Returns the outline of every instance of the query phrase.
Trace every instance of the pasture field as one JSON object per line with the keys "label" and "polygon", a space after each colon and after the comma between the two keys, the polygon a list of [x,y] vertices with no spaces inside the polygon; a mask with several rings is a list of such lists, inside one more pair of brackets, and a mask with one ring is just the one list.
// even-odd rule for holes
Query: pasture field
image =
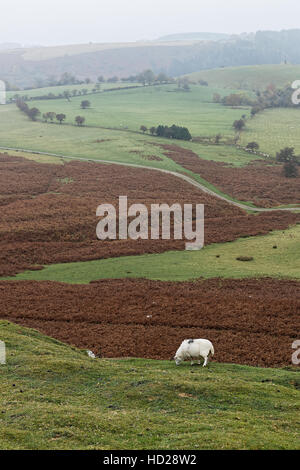
{"label": "pasture field", "polygon": [[[41,270],[21,273],[10,279],[19,280],[26,280],[53,281],[82,284],[101,279],[142,278],[166,281],[181,281],[202,278],[206,279],[213,278],[229,278],[233,279],[270,277],[277,278],[300,279],[300,224],[285,231],[274,232],[264,236],[244,238],[232,242],[221,244],[212,244],[199,251],[192,251],[168,252],[161,254],[154,254],[116,258],[83,262],[56,264],[45,267]],[[235,258],[242,256],[253,257],[252,261],[245,262],[239,261]]]}
{"label": "pasture field", "polygon": [[[250,115],[250,107],[234,109],[213,103],[213,93],[218,92],[224,96],[224,90],[199,86],[192,86],[190,92],[178,90],[177,85],[164,85],[158,86],[141,87],[137,89],[95,94],[88,97],[72,97],[70,101],[64,99],[35,101],[34,104],[42,113],[50,111],[67,114],[66,122],[73,124],[76,116],[80,115],[86,118],[85,126],[99,126],[111,128],[127,128],[134,131],[139,131],[141,125],[145,125],[148,129],[159,124],[168,125],[174,124],[187,127],[193,136],[214,136],[219,133],[226,137],[233,137],[234,133],[232,126],[233,122],[243,114]],[[82,111],[80,104],[83,99],[88,99],[91,103],[91,108]]]}
{"label": "pasture field", "polygon": [[258,114],[255,118],[248,120],[246,129],[241,134],[241,142],[244,146],[249,142],[255,141],[259,143],[261,151],[268,153],[275,157],[277,152],[278,152],[285,147],[294,147],[296,155],[300,153],[300,136],[299,132],[300,126],[300,109],[289,108],[287,109],[281,108],[279,109],[274,109],[266,110],[262,113]]}
{"label": "pasture field", "polygon": [[169,361],[157,361],[141,359],[89,359],[85,352],[68,346],[34,331],[2,321],[0,325],[0,337],[7,345],[7,365],[1,365],[1,449],[175,449],[299,449],[299,380],[293,369],[266,369],[212,362],[209,369],[191,368],[187,363],[178,368]]}
{"label": "pasture field", "polygon": [[278,87],[282,87],[300,79],[300,65],[280,64],[282,65],[262,65],[235,67],[228,67],[209,70],[205,70],[186,75],[191,81],[197,82],[201,79],[208,81],[209,86],[223,88],[228,88],[244,90],[264,90],[269,84],[273,84]]}
{"label": "pasture field", "polygon": [[176,145],[181,148],[185,149],[190,150],[199,156],[203,160],[225,163],[230,165],[234,167],[244,167],[253,162],[253,161],[264,160],[264,158],[258,155],[254,155],[244,151],[233,145],[207,145],[199,143],[191,142],[184,142],[176,141]]}
{"label": "pasture field", "polygon": [[0,107],[0,138],[1,146],[14,147],[27,150],[39,151],[59,154],[91,160],[107,160],[138,164],[146,166],[157,166],[157,161],[141,158],[145,155],[156,155],[162,159],[159,163],[159,167],[176,171],[181,168],[164,156],[160,148],[152,145],[151,137],[146,138],[142,135],[119,130],[113,131],[104,129],[84,127],[80,128],[73,126],[54,124],[47,124],[40,122],[32,122],[12,105]]}
{"label": "pasture field", "polygon": [[[164,158],[162,151],[154,144],[167,144],[169,140],[119,129],[109,129],[85,126],[80,128],[74,126],[54,124],[39,122],[33,122],[16,109],[15,105],[0,106],[0,146],[4,146],[44,152],[55,153],[89,159],[101,159],[127,162],[176,170],[180,168],[169,159]],[[230,164],[234,166],[243,166],[260,157],[254,156],[233,146],[217,145],[210,145],[176,140],[176,145],[183,148],[190,149],[204,159],[218,161]],[[163,161],[145,161],[144,155],[154,155],[161,157]],[[92,110],[86,110],[87,114]]]}
{"label": "pasture field", "polygon": [[[18,94],[20,97],[25,96],[34,98],[43,95],[47,95],[50,93],[57,95],[62,94],[66,91],[68,91],[71,93],[75,90],[81,91],[85,89],[88,90],[88,95],[82,95],[80,99],[89,99],[90,93],[92,93],[95,88],[97,84],[95,83],[91,83],[87,84],[64,85],[47,87],[24,90],[14,91],[7,91],[7,99],[14,97]],[[122,82],[110,83],[105,82],[99,84],[100,86],[99,92],[109,89],[119,88],[123,88],[129,86],[142,86],[138,83],[126,83]]]}

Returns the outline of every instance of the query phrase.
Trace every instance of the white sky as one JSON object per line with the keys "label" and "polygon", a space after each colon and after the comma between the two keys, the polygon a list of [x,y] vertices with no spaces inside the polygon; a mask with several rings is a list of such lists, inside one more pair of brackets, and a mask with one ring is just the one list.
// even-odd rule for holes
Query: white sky
{"label": "white sky", "polygon": [[185,32],[215,32],[236,33],[256,31],[261,29],[275,30],[300,28],[300,0],[294,0],[109,0],[7,0],[0,0],[0,43],[7,42],[18,42],[24,44],[36,44],[47,45],[76,43],[134,41],[142,39],[154,39],[162,35]]}

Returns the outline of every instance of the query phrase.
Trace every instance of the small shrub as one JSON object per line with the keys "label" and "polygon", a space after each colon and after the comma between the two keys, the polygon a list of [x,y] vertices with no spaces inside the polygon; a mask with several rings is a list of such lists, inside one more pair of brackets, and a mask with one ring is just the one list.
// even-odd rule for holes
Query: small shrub
{"label": "small shrub", "polygon": [[284,163],[283,170],[283,175],[287,178],[296,178],[298,175],[298,170],[296,161],[288,161]]}
{"label": "small shrub", "polygon": [[244,256],[240,256],[236,258],[236,260],[246,262],[252,261],[255,259],[252,257]]}
{"label": "small shrub", "polygon": [[246,146],[247,149],[256,150],[260,149],[259,148],[259,144],[256,142],[249,142]]}

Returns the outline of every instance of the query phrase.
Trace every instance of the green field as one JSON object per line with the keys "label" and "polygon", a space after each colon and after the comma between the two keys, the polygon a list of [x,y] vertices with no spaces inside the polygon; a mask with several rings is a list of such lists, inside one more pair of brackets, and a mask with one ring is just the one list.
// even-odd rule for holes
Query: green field
{"label": "green field", "polygon": [[[144,137],[143,135],[121,131],[113,131],[102,129],[84,127],[80,128],[73,126],[54,124],[47,124],[40,122],[32,122],[23,114],[18,111],[14,105],[10,105],[0,107],[0,146],[4,146],[24,149],[36,151],[41,151],[53,153],[92,160],[105,160],[118,161],[126,163],[134,163],[146,166],[153,166],[158,163],[162,168],[175,170],[181,168],[169,159],[164,157],[160,148],[152,145],[153,139]],[[141,155],[157,155],[164,159],[162,162],[155,162],[144,159]]]}
{"label": "green field", "polygon": [[[47,95],[50,93],[57,95],[62,94],[66,91],[68,91],[71,93],[75,90],[81,91],[85,89],[88,90],[88,93],[93,93],[93,89],[97,86],[94,82],[89,84],[64,85],[40,88],[36,88],[27,90],[11,91],[7,91],[7,99],[14,97],[17,95],[21,96],[34,97],[43,95]],[[126,83],[122,82],[110,83],[104,82],[106,83],[100,83],[100,87],[99,91],[121,87],[121,88],[129,86],[141,86],[140,84],[134,83]],[[81,99],[89,99],[89,97],[82,96]]]}
{"label": "green field", "polygon": [[289,84],[289,85],[296,80],[300,80],[300,65],[260,65],[254,66],[232,67],[221,68],[210,70],[205,70],[187,75],[192,81],[197,82],[201,79],[206,80],[211,87],[230,88],[250,90],[263,90],[271,83],[278,87],[282,87]]}
{"label": "green field", "polygon": [[[300,279],[300,224],[285,231],[276,231],[264,236],[242,238],[235,241],[221,244],[212,244],[199,251],[180,251],[138,256],[131,256],[83,262],[57,264],[46,266],[43,270],[23,272],[14,277],[4,279],[19,280],[55,281],[78,284],[82,284],[100,279],[139,278],[167,281],[181,281],[202,278],[230,278],[234,279],[270,277],[277,278]],[[253,261],[243,262],[236,259],[241,256],[254,257]],[[277,245],[277,249],[272,248]]]}
{"label": "green field", "polygon": [[188,362],[177,368],[173,362],[138,359],[113,360],[105,359],[90,359],[85,352],[68,346],[33,331],[0,320],[0,339],[6,343],[7,355],[7,365],[0,365],[1,375],[0,391],[1,395],[0,449],[171,449],[299,449],[299,378],[295,368],[277,369],[267,369],[212,362],[208,368],[197,367],[191,368]]}
{"label": "green field", "polygon": [[[88,97],[73,97],[69,103],[67,99],[34,101],[34,106],[40,109],[42,114],[49,111],[67,114],[66,122],[73,123],[76,116],[80,115],[86,118],[85,126],[98,126],[121,129],[127,128],[134,131],[139,131],[141,124],[149,128],[160,124],[169,125],[175,124],[189,128],[192,136],[214,136],[219,133],[226,137],[232,137],[234,133],[232,126],[233,122],[244,114],[249,115],[250,108],[233,109],[229,107],[226,108],[212,102],[213,93],[218,92],[224,95],[224,90],[198,86],[193,86],[190,92],[178,91],[176,85],[142,87],[137,89],[95,94]],[[82,110],[80,106],[83,99],[88,99],[91,103],[91,109]]]}
{"label": "green field", "polygon": [[[64,99],[34,102],[43,112],[50,109],[65,112],[71,121],[63,125],[31,121],[13,105],[0,106],[0,146],[43,152],[91,160],[100,160],[113,161],[188,173],[192,177],[219,194],[224,194],[198,175],[186,170],[163,155],[163,149],[153,144],[172,144],[191,150],[201,158],[230,164],[234,166],[243,166],[262,157],[250,154],[231,145],[215,145],[158,138],[139,132],[139,119],[145,124],[161,119],[157,122],[168,122],[169,116],[166,110],[172,110],[172,121],[178,115],[177,124],[187,125],[191,129],[197,129],[202,136],[213,136],[222,129],[222,140],[233,136],[232,122],[234,118],[241,116],[245,109],[234,109],[221,106],[211,102],[212,89],[205,87],[193,87],[191,92],[176,92],[168,86],[144,87],[134,90],[128,90],[93,95],[92,109],[80,110],[81,97],[75,98],[70,102]],[[288,127],[291,132],[281,140],[279,150],[287,141],[293,146],[298,138],[296,130],[292,129],[291,120],[299,110],[273,110],[272,114],[278,125],[275,131],[263,114],[247,122],[247,128],[242,134],[242,143],[245,144],[252,140],[264,142],[261,149],[269,153],[275,146],[275,138],[282,134],[283,113],[289,118]],[[73,118],[77,113],[85,115],[87,125],[79,128],[71,123]],[[260,126],[256,124],[258,119],[264,123]],[[159,157],[159,161],[151,159],[152,156]],[[230,195],[225,196],[232,200]],[[268,132],[264,127],[268,127]]]}
{"label": "green field", "polygon": [[[162,149],[152,144],[172,144],[190,149],[202,158],[210,160],[223,161],[238,166],[246,165],[256,157],[234,147],[219,145],[206,145],[192,142],[174,141],[119,129],[114,130],[84,126],[79,128],[77,126],[53,124],[41,122],[32,122],[13,105],[0,106],[0,146],[4,146],[30,150],[47,152],[76,157],[91,159],[100,159],[126,162],[159,167],[176,171],[181,167],[163,156]],[[150,161],[144,158],[145,155],[155,155],[163,158],[163,162],[159,161]],[[92,110],[86,110],[87,114]],[[99,139],[103,142],[95,142]],[[59,100],[54,103],[63,101]]]}
{"label": "green field", "polygon": [[278,109],[274,109],[266,110],[247,122],[247,129],[241,133],[241,143],[245,145],[249,142],[255,141],[259,143],[261,151],[266,152],[275,157],[277,152],[286,147],[294,147],[297,155],[300,153],[300,135],[299,131],[300,127],[300,109],[288,108],[282,108]]}
{"label": "green field", "polygon": [[[204,159],[226,162],[235,166],[244,166],[258,157],[231,146],[217,145],[206,145],[192,142],[174,141],[122,130],[114,130],[91,127],[84,127],[80,128],[69,125],[62,125],[31,121],[13,105],[0,106],[0,146],[10,147],[51,153],[93,160],[106,160],[137,164],[177,171],[184,171],[181,167],[163,155],[162,149],[152,143],[165,144],[172,144],[190,149]],[[162,161],[149,160],[145,157],[153,155],[160,157]]]}

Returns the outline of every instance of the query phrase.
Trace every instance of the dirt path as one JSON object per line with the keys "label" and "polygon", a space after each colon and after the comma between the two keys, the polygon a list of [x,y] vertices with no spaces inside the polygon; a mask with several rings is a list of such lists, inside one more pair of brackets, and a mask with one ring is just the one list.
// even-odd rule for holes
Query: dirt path
{"label": "dirt path", "polygon": [[172,175],[181,179],[185,181],[206,193],[224,201],[230,204],[240,208],[247,211],[263,212],[278,211],[291,211],[300,210],[300,207],[271,208],[260,208],[253,206],[249,206],[246,204],[232,200],[208,188],[204,185],[196,181],[192,178],[184,174],[177,172],[169,170],[153,167],[149,167],[142,165],[137,164],[106,160],[90,160],[86,158],[78,157],[74,157],[52,153],[31,150],[18,148],[4,147],[0,147],[0,150],[5,150],[18,151],[27,153],[31,153],[39,155],[51,156],[60,158],[65,159],[72,160],[91,161],[95,163],[112,164],[130,167],[159,171],[163,173]]}

